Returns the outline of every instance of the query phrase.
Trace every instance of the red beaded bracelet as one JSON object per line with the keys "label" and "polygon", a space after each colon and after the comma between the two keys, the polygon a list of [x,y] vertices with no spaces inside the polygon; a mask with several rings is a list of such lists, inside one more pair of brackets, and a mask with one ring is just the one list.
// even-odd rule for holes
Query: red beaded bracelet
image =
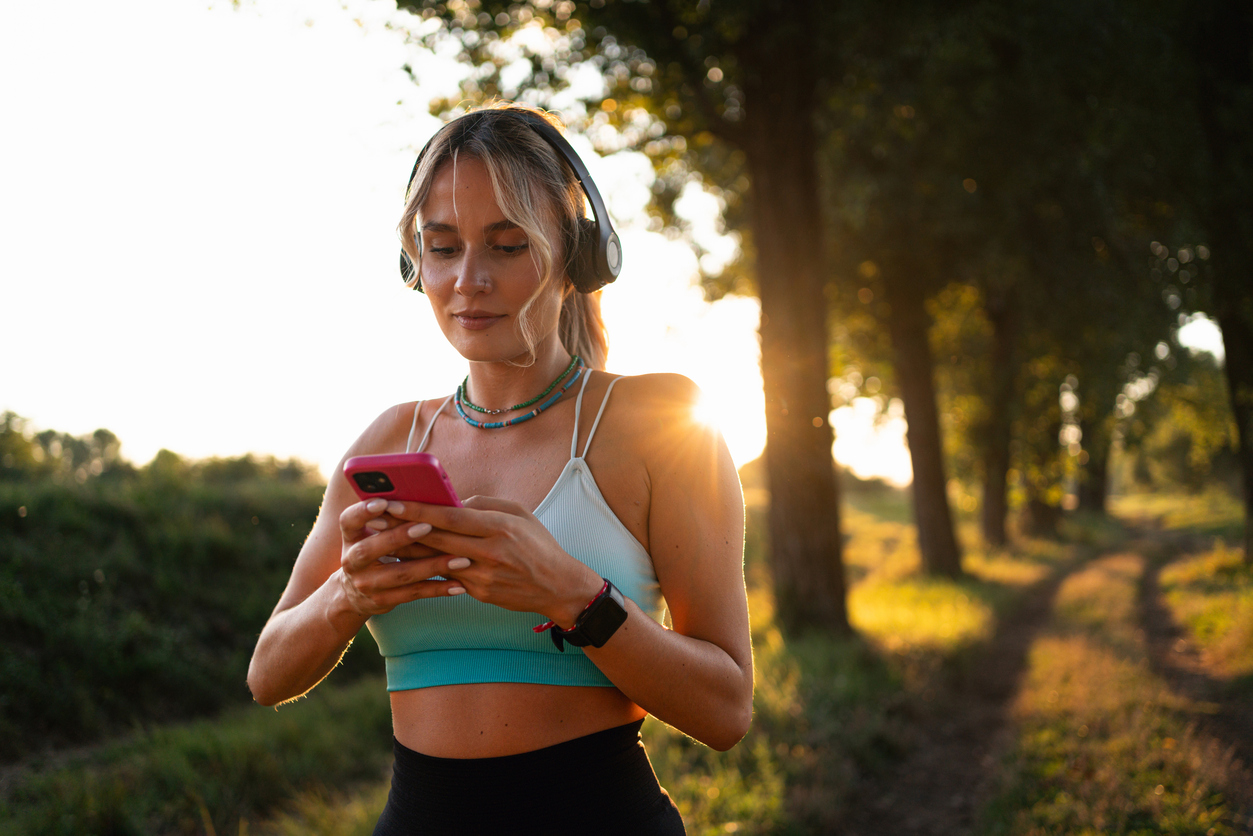
{"label": "red beaded bracelet", "polygon": [[[585,612],[608,592],[611,583],[606,579],[600,590],[588,603],[580,613]],[[532,628],[534,633],[540,633],[559,626],[554,621],[550,620],[542,624]],[[579,621],[576,617],[575,624]]]}

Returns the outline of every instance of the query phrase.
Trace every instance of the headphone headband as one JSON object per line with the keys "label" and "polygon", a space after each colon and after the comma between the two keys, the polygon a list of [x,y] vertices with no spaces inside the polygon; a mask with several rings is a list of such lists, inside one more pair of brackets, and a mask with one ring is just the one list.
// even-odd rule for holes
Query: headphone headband
{"label": "headphone headband", "polygon": [[[538,134],[565,162],[578,181],[591,206],[593,214],[594,241],[584,241],[580,235],[576,247],[591,248],[587,258],[580,258],[578,253],[566,260],[570,263],[571,280],[579,292],[588,293],[596,291],[616,280],[621,269],[622,257],[620,241],[613,228],[602,198],[585,165],[569,143],[554,126],[534,112],[519,108],[495,110],[479,110],[461,117],[450,124],[462,135],[480,122],[489,113],[507,113],[517,118]],[[414,278],[415,265],[402,249],[400,257],[401,276],[407,284]],[[406,197],[421,164],[435,137],[431,137],[419,153],[410,176]],[[421,290],[420,276],[415,288]],[[583,264],[587,265],[585,269],[575,267]]]}

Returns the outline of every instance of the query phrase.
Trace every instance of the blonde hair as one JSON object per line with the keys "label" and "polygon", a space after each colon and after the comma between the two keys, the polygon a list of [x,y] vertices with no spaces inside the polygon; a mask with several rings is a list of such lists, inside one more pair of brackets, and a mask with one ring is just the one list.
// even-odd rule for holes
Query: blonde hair
{"label": "blonde hair", "polygon": [[410,184],[398,229],[404,250],[416,267],[409,286],[415,286],[421,277],[422,255],[418,242],[419,217],[436,175],[444,164],[464,156],[481,161],[488,172],[497,203],[506,218],[525,232],[542,280],[520,311],[516,321],[520,337],[531,354],[542,336],[536,333],[531,311],[534,304],[554,280],[563,283],[558,336],[568,353],[580,355],[591,368],[604,370],[607,353],[607,338],[600,308],[600,293],[578,293],[568,276],[583,244],[593,235],[592,224],[585,219],[584,194],[576,176],[555,150],[516,113],[522,112],[539,116],[560,129],[562,124],[549,113],[502,102],[477,109],[443,126],[424,148],[417,170]]}

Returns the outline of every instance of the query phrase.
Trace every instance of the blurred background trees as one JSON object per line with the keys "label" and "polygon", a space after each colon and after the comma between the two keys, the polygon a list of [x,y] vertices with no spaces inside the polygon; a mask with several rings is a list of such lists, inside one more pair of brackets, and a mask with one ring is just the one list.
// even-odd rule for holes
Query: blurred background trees
{"label": "blurred background trees", "polygon": [[[120,458],[118,437],[104,428],[83,436],[32,428],[20,417],[8,411],[0,417],[0,632],[6,638],[0,650],[0,762],[49,747],[89,741],[134,725],[201,715],[249,699],[244,678],[254,642],[289,576],[292,562],[316,516],[323,486],[315,468],[297,461],[251,456],[191,461],[165,449],[140,468]],[[355,671],[382,669],[380,658],[369,653],[353,655]]]}
{"label": "blurred background trees", "polygon": [[[849,382],[881,405],[900,397],[909,426],[914,514],[925,571],[953,577],[962,571],[953,511],[978,512],[984,542],[1001,546],[1013,530],[1046,535],[1072,509],[1103,513],[1118,451],[1138,462],[1127,485],[1165,480],[1167,469],[1195,488],[1226,461],[1253,502],[1253,210],[1253,100],[1250,9],[1235,1],[1131,3],[1108,0],[1079,7],[1056,0],[1032,0],[1013,7],[977,0],[945,5],[688,0],[413,1],[400,3],[423,17],[426,42],[453,44],[474,68],[463,89],[469,102],[496,96],[564,107],[563,114],[607,151],[631,148],[649,154],[657,171],[653,207],[659,222],[683,229],[672,204],[687,183],[697,181],[723,201],[727,226],[741,234],[741,260],[702,279],[709,294],[753,292],[762,300],[762,360],[767,399],[766,485],[771,492],[770,537],[779,610],[789,628],[844,626],[837,488],[830,470],[829,381]],[[1177,331],[1200,312],[1221,326],[1227,357],[1221,366],[1180,346]]]}

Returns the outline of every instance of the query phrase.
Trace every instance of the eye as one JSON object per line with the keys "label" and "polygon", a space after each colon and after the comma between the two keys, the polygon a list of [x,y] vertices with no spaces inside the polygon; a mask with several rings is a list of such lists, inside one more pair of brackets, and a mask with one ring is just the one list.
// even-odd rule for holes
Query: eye
{"label": "eye", "polygon": [[496,246],[498,250],[507,255],[514,255],[525,251],[529,245],[525,242],[518,244],[501,244]]}

